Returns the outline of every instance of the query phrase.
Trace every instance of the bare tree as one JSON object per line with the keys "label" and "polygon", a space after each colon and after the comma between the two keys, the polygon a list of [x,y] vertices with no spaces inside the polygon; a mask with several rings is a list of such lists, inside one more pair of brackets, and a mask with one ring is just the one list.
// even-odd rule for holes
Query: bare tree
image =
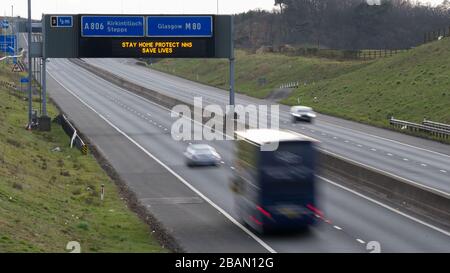
{"label": "bare tree", "polygon": [[405,48],[417,45],[422,42],[424,33],[434,30],[448,28],[450,24],[450,0],[444,0],[442,4],[436,7],[421,4],[415,1],[405,0],[381,0],[379,5],[369,5],[366,0],[275,0],[274,5],[280,8],[280,12],[252,11],[236,15],[237,44],[240,46],[256,48],[261,46],[279,43],[283,44],[287,43],[299,46],[311,46],[319,44],[323,47],[347,49],[380,48]]}

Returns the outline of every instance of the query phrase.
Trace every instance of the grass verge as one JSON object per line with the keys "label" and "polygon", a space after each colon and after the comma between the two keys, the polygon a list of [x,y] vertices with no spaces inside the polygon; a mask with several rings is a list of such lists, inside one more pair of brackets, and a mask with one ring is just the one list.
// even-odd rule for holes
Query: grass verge
{"label": "grass verge", "polygon": [[[149,227],[134,213],[128,208],[126,201],[120,194],[117,187],[100,166],[92,155],[84,156],[78,150],[69,148],[69,139],[60,127],[53,123],[51,132],[31,132],[24,129],[27,122],[26,102],[18,92],[0,87],[0,252],[67,252],[66,246],[69,241],[76,241],[80,243],[82,252],[168,252],[158,242]],[[19,75],[10,72],[10,67],[0,63],[0,80],[16,82]],[[54,117],[57,113],[56,106],[48,104],[49,116]],[[101,202],[100,197],[101,184],[105,185],[105,199]],[[59,146],[61,151],[52,151]]]}

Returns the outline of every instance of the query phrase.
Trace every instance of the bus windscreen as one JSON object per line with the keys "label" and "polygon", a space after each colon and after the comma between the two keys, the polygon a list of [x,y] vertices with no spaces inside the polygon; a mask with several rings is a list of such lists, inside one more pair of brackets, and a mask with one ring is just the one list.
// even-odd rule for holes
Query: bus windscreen
{"label": "bus windscreen", "polygon": [[305,183],[312,182],[314,174],[314,166],[315,160],[314,145],[310,142],[288,142],[284,143],[280,143],[279,147],[276,151],[266,152],[261,152],[261,166],[263,181],[263,183],[278,183],[282,182]]}

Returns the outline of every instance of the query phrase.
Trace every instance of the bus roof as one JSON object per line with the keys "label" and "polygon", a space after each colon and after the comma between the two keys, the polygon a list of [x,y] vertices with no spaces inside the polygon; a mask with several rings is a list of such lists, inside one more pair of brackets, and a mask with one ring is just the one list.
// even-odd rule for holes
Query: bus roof
{"label": "bus roof", "polygon": [[276,142],[297,141],[302,141],[317,142],[317,140],[301,134],[292,131],[286,130],[264,129],[251,129],[244,131],[239,131],[235,132],[237,137],[253,142],[260,145],[268,143]]}

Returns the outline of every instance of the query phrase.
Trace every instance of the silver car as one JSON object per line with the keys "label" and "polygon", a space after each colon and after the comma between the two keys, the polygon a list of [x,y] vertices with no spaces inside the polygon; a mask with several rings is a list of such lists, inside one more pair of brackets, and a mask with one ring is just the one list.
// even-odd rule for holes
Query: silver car
{"label": "silver car", "polygon": [[188,146],[184,154],[186,159],[186,164],[189,166],[218,166],[221,160],[221,157],[214,148],[208,145],[204,144],[193,144]]}
{"label": "silver car", "polygon": [[317,115],[316,114],[311,107],[301,106],[293,106],[291,109],[291,115],[293,119],[293,122],[302,121],[311,122],[315,119]]}

